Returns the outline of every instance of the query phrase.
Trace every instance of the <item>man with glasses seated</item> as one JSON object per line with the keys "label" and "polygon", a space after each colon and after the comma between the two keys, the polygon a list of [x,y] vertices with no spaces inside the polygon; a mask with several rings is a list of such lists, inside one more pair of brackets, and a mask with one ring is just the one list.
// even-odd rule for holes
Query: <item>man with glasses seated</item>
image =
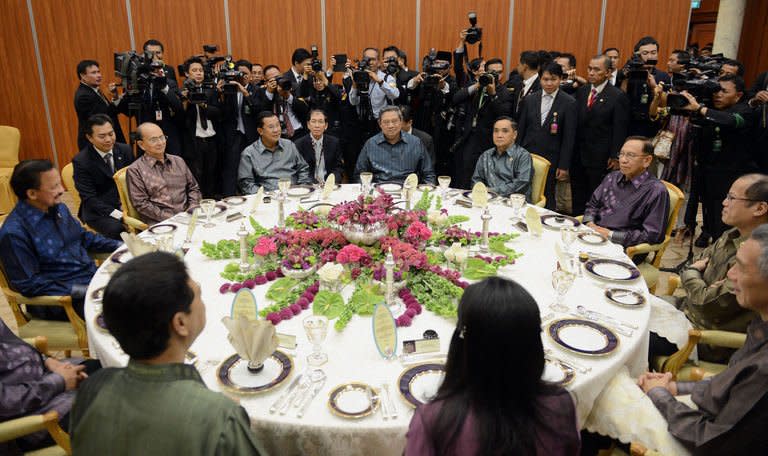
{"label": "man with glasses seated", "polygon": [[181,157],[165,153],[167,137],[157,124],[146,122],[136,128],[140,139],[136,142],[145,153],[127,168],[126,177],[130,200],[143,221],[148,224],[153,224],[198,205],[201,198],[201,193],[197,182]]}
{"label": "man with glasses seated", "polygon": [[419,175],[419,182],[432,184],[436,183],[435,173],[432,161],[421,140],[417,136],[401,131],[403,119],[399,106],[389,106],[381,110],[378,122],[382,131],[370,138],[365,144],[359,155],[355,169],[353,181],[358,183],[362,172],[373,172],[373,182],[403,182],[408,175],[415,173]]}
{"label": "man with glasses seated", "polygon": [[665,185],[647,170],[653,159],[653,147],[646,137],[630,136],[625,141],[619,154],[619,171],[614,171],[607,175],[592,195],[585,210],[583,221],[588,226],[608,238],[613,242],[625,246],[647,243],[655,244],[663,241],[670,203]]}

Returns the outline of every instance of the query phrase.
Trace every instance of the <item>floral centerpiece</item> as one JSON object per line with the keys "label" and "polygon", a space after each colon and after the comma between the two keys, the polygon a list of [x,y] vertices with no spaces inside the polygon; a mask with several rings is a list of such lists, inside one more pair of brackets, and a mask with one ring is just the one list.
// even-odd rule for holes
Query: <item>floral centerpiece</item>
{"label": "floral centerpiece", "polygon": [[387,233],[388,212],[393,205],[392,196],[380,191],[378,196],[360,195],[355,201],[342,203],[331,209],[328,215],[328,220],[336,223],[348,241],[355,244],[372,245]]}

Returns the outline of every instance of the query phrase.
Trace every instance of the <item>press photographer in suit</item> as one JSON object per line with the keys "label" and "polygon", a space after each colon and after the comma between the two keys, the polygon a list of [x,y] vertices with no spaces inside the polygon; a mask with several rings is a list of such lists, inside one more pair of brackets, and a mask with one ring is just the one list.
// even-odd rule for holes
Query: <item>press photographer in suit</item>
{"label": "press photographer in suit", "polygon": [[106,114],[95,114],[86,121],[86,135],[89,145],[82,149],[72,160],[75,186],[80,196],[81,202],[77,216],[90,227],[107,237],[120,240],[120,233],[124,230],[122,222],[122,209],[117,188],[113,178],[115,172],[131,164],[134,160],[133,152],[127,144],[117,143],[115,131],[111,119]]}
{"label": "press photographer in suit", "polygon": [[322,110],[315,109],[310,112],[308,124],[310,134],[302,137],[295,142],[296,147],[304,160],[309,165],[309,175],[314,179],[315,183],[323,184],[328,175],[334,174],[337,183],[341,182],[343,169],[342,154],[338,138],[325,133],[328,128],[328,118]]}
{"label": "press photographer in suit", "polygon": [[99,89],[103,79],[98,62],[91,60],[83,60],[78,63],[77,71],[80,82],[74,97],[74,104],[78,119],[78,148],[83,150],[89,143],[85,136],[86,132],[85,124],[90,117],[95,114],[108,114],[114,126],[117,142],[127,143],[117,118],[119,99],[117,95],[117,87],[115,83],[109,83],[110,99]]}
{"label": "press photographer in suit", "polygon": [[576,100],[561,89],[561,84],[565,75],[560,64],[552,62],[543,68],[539,79],[542,89],[525,98],[521,105],[519,120],[517,143],[530,152],[540,155],[550,161],[551,165],[547,176],[545,190],[546,208],[556,210],[555,189],[557,181],[568,181],[576,132]]}
{"label": "press photographer in suit", "polygon": [[172,66],[168,65],[164,62],[164,45],[159,40],[153,39],[149,39],[143,44],[142,48],[144,52],[152,55],[153,61],[163,63],[163,71],[170,87],[178,87],[178,83],[175,71]]}

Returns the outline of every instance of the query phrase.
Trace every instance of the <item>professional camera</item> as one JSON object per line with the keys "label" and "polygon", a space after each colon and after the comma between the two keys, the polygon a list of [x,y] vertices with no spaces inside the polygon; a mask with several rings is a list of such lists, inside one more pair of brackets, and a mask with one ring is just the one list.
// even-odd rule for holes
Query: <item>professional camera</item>
{"label": "professional camera", "polygon": [[207,102],[207,95],[206,90],[211,90],[213,87],[212,83],[207,83],[205,82],[201,85],[197,85],[193,79],[189,78],[184,81],[183,88],[187,90],[186,98],[190,103],[195,104],[203,104]]}
{"label": "professional camera", "polygon": [[726,59],[722,54],[714,54],[716,55],[705,56],[693,59],[689,63],[687,67],[689,69],[696,69],[700,75],[710,76],[710,77],[718,75],[723,64]]}
{"label": "professional camera", "polygon": [[115,75],[121,79],[124,92],[129,96],[136,95],[141,93],[148,88],[151,82],[157,82],[156,86],[160,88],[164,87],[167,82],[164,76],[157,76],[152,72],[163,68],[163,63],[158,61],[153,61],[151,53],[146,53],[140,54],[132,50],[120,53],[114,53],[114,57]]}
{"label": "professional camera", "polygon": [[323,72],[323,67],[322,62],[318,56],[318,49],[316,45],[311,45],[311,57],[312,55],[311,67],[314,72]]}
{"label": "professional camera", "polygon": [[357,86],[358,90],[361,94],[367,94],[370,81],[370,76],[368,72],[370,68],[371,64],[371,58],[365,56],[358,64],[358,69],[352,73],[353,80]]}
{"label": "professional camera", "polygon": [[436,51],[435,48],[431,48],[429,53],[422,59],[422,74],[423,78],[422,87],[426,90],[437,88],[442,77],[440,73],[450,67],[450,60],[451,56],[449,52],[440,51]]}
{"label": "professional camera", "polygon": [[628,60],[622,70],[630,80],[640,80],[645,81],[648,76],[648,70],[645,65],[650,65],[654,66],[658,63],[658,59],[648,59],[647,61],[643,61],[639,54],[635,54],[632,58]]}
{"label": "professional camera", "polygon": [[287,76],[281,75],[276,80],[278,86],[284,91],[288,91],[292,90],[293,86],[293,82],[291,78]]}
{"label": "professional camera", "polygon": [[468,44],[474,44],[482,40],[482,28],[477,27],[477,16],[476,12],[468,12],[468,18],[470,23],[470,27],[466,31],[466,35],[465,39]]}
{"label": "professional camera", "polygon": [[701,77],[685,80],[676,84],[667,96],[667,106],[676,113],[686,114],[681,110],[690,103],[680,92],[684,90],[691,94],[701,105],[712,106],[713,96],[722,89],[716,78],[712,79],[700,78]]}
{"label": "professional camera", "polygon": [[498,74],[494,72],[488,72],[480,75],[478,79],[479,85],[482,87],[486,87],[490,85],[494,85],[498,82],[499,78]]}
{"label": "professional camera", "polygon": [[384,70],[386,74],[391,75],[395,75],[399,72],[400,68],[396,57],[389,57],[389,58],[385,60],[386,65],[385,70]]}

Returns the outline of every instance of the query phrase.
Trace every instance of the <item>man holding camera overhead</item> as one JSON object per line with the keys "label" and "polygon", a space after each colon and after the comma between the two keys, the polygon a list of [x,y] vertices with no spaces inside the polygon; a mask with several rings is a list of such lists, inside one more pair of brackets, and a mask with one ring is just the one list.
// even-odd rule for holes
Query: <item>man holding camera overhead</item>
{"label": "man holding camera overhead", "polygon": [[352,84],[348,99],[350,104],[356,107],[361,121],[369,134],[367,138],[378,132],[377,120],[381,111],[386,105],[394,103],[400,95],[395,77],[385,73],[379,69],[379,49],[368,47],[363,52],[363,58],[357,70],[352,73]]}
{"label": "man holding camera overhead", "polygon": [[633,57],[627,62],[620,72],[621,76],[620,88],[626,93],[630,103],[630,120],[628,128],[628,135],[640,135],[652,138],[658,130],[658,125],[649,119],[649,108],[654,95],[654,89],[660,81],[667,85],[670,81],[670,75],[656,68],[658,61],[658,43],[652,36],[645,36],[635,44]]}
{"label": "man holding camera overhead", "polygon": [[307,134],[307,130],[304,126],[309,110],[307,103],[302,99],[295,96],[300,86],[309,84],[308,76],[311,71],[310,58],[302,60],[305,65],[298,84],[296,81],[293,67],[287,72],[281,75],[278,66],[270,65],[265,68],[265,77],[267,81],[260,93],[264,110],[272,111],[278,118],[281,126],[283,138],[295,140]]}

